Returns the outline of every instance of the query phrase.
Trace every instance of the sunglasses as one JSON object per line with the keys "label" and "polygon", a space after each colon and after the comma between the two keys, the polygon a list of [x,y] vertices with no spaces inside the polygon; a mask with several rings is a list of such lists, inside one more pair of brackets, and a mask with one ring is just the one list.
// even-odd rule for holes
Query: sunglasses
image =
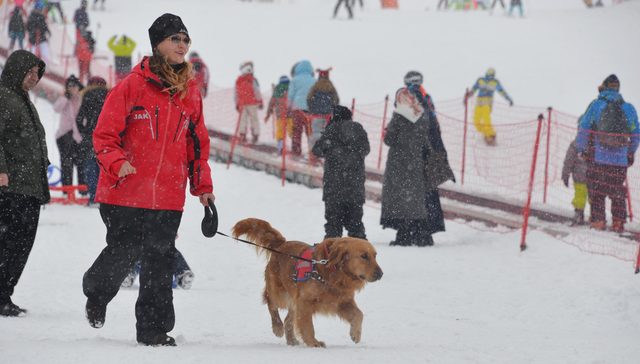
{"label": "sunglasses", "polygon": [[191,39],[188,37],[184,37],[184,38],[178,35],[174,35],[169,38],[173,44],[178,45],[179,45],[181,41],[183,43],[187,46],[190,46],[191,42]]}

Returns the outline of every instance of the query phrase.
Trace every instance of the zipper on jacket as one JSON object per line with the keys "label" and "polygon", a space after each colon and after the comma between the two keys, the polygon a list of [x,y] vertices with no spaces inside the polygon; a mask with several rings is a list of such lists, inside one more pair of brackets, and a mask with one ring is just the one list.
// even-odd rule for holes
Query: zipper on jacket
{"label": "zipper on jacket", "polygon": [[[156,199],[157,181],[162,167],[167,138],[168,132],[169,122],[171,118],[171,109],[172,105],[171,104],[172,100],[170,96],[168,106],[168,112],[166,120],[163,141],[160,154],[160,158],[158,163],[156,172],[152,186],[152,205],[155,209],[156,205]],[[158,122],[157,116],[158,114],[158,106],[156,106],[156,125]]]}
{"label": "zipper on jacket", "polygon": [[176,141],[178,136],[178,132],[181,131],[181,123],[185,113],[183,112],[181,112],[180,118],[177,124],[176,130],[174,134],[173,141],[174,142]]}
{"label": "zipper on jacket", "polygon": [[156,105],[155,110],[156,129],[156,137],[155,139],[156,141],[159,140],[159,120],[158,122],[159,114],[159,107],[160,106]]}

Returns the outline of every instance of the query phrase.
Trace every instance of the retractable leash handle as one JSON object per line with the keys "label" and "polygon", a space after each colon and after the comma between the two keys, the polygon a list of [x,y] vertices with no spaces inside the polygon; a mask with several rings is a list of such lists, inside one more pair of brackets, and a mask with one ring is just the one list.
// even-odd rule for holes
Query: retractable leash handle
{"label": "retractable leash handle", "polygon": [[216,235],[218,227],[218,217],[217,210],[213,201],[209,200],[208,203],[209,206],[204,206],[204,212],[205,214],[202,220],[201,225],[201,229],[204,236],[208,238],[211,238]]}

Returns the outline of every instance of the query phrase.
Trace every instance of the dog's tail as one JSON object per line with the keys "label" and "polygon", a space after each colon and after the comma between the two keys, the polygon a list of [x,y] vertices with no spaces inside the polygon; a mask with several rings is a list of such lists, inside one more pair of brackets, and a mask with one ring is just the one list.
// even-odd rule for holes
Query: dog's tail
{"label": "dog's tail", "polygon": [[246,234],[247,239],[260,246],[256,248],[258,253],[265,253],[268,259],[271,252],[260,247],[267,247],[272,249],[276,249],[287,241],[282,235],[267,222],[263,220],[252,218],[247,218],[236,223],[232,229],[232,236],[236,238]]}

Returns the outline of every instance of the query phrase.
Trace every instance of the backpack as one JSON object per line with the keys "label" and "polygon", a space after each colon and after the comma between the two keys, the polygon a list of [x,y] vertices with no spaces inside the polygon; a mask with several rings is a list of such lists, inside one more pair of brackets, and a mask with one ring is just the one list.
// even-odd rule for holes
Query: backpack
{"label": "backpack", "polygon": [[621,100],[619,101],[608,101],[604,109],[601,114],[600,118],[596,125],[596,131],[599,132],[598,139],[600,145],[606,148],[620,148],[629,144],[629,129],[626,116],[622,107],[624,102]]}

